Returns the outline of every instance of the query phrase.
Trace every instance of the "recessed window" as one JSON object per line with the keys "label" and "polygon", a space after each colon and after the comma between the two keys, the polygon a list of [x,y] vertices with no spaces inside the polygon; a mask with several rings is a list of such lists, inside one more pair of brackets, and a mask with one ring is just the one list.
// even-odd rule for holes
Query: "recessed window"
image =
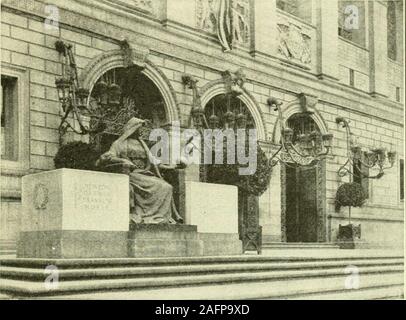
{"label": "recessed window", "polygon": [[350,86],[353,86],[354,88],[355,84],[355,74],[353,69],[349,69],[349,82]]}
{"label": "recessed window", "polygon": [[393,60],[397,60],[397,24],[396,5],[394,1],[388,1],[387,12],[387,43],[388,57]]}
{"label": "recessed window", "polygon": [[365,6],[364,1],[351,1],[339,0],[338,13],[338,26],[339,24],[338,32],[339,36],[343,38],[361,46],[365,47],[366,43],[366,32],[365,27],[366,23],[365,18]]}
{"label": "recessed window", "polygon": [[1,78],[2,95],[1,100],[1,157],[4,160],[18,161],[18,157],[18,94],[18,82],[16,77],[2,75]]}
{"label": "recessed window", "polygon": [[399,102],[401,101],[401,98],[400,87],[396,87],[396,101]]}
{"label": "recessed window", "polygon": [[402,159],[400,159],[399,164],[400,168],[399,166],[400,180],[400,200],[404,200],[404,160]]}
{"label": "recessed window", "polygon": [[293,15],[310,23],[311,21],[311,13],[312,9],[311,0],[277,0],[276,3],[277,8],[292,15]]}

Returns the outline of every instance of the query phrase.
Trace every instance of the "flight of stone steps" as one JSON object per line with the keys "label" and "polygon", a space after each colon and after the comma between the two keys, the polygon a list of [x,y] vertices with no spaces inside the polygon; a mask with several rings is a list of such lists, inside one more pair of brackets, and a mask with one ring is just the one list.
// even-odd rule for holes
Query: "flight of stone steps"
{"label": "flight of stone steps", "polygon": [[[233,299],[386,299],[403,298],[403,277],[404,267],[402,254],[378,254],[373,251],[335,250],[331,253],[321,255],[293,253],[287,254],[276,250],[270,255],[250,255],[219,257],[155,258],[109,259],[46,260],[36,259],[0,259],[0,295],[9,299],[44,298],[61,299]],[[45,282],[53,270],[54,279],[58,277],[57,285]],[[359,278],[353,282],[358,273]]]}

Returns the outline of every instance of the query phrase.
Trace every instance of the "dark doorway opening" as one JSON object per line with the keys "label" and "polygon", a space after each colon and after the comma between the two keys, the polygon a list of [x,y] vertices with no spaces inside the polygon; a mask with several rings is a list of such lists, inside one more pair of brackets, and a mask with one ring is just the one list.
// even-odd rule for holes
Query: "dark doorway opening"
{"label": "dark doorway opening", "polygon": [[318,242],[318,225],[317,190],[317,166],[301,167],[291,165],[293,166],[286,166],[286,242]]}

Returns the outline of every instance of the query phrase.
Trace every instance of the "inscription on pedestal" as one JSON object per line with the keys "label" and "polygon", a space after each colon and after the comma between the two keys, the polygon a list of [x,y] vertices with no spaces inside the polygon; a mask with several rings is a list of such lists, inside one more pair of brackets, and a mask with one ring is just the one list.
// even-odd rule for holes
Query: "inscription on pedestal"
{"label": "inscription on pedestal", "polygon": [[114,203],[112,186],[104,184],[90,183],[86,183],[86,184],[75,182],[75,194],[74,207],[79,210],[89,210],[93,211],[104,210],[114,210],[112,203]]}

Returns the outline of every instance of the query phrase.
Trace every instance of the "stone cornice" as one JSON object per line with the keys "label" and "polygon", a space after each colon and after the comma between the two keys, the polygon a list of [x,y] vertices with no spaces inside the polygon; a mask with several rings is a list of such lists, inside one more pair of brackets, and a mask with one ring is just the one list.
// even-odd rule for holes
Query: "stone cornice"
{"label": "stone cornice", "polygon": [[[67,7],[66,1],[54,0],[55,4],[60,6],[61,24],[71,29],[78,29],[77,26],[83,26],[80,30],[98,37],[109,39],[114,43],[126,36],[134,42],[149,47],[152,53],[156,53],[185,62],[199,61],[198,65],[206,69],[219,72],[229,69],[234,69],[243,66],[246,72],[247,78],[250,82],[258,83],[289,94],[297,94],[305,92],[319,96],[321,101],[347,109],[376,117],[381,120],[403,126],[404,106],[397,103],[384,99],[371,98],[369,94],[348,88],[335,81],[319,80],[316,75],[293,67],[282,66],[279,60],[260,55],[254,58],[250,55],[249,50],[237,50],[230,53],[224,54],[219,45],[203,36],[199,39],[198,34],[188,33],[183,30],[164,27],[154,19],[149,21],[145,16],[106,8],[100,9],[117,16],[117,18],[109,21],[98,20],[93,17],[86,16],[84,12],[74,11]],[[43,18],[46,14],[41,9],[46,3],[38,1],[32,1],[33,5],[27,10],[21,2],[13,0],[4,0],[1,6],[15,9],[32,15],[36,15]],[[359,111],[360,103],[368,112]],[[84,6],[84,1],[78,0],[76,2]],[[145,28],[150,28],[152,32],[145,32]],[[65,17],[76,17],[71,21]],[[140,29],[144,30],[143,34],[136,31]],[[103,29],[106,33],[102,34]]]}

